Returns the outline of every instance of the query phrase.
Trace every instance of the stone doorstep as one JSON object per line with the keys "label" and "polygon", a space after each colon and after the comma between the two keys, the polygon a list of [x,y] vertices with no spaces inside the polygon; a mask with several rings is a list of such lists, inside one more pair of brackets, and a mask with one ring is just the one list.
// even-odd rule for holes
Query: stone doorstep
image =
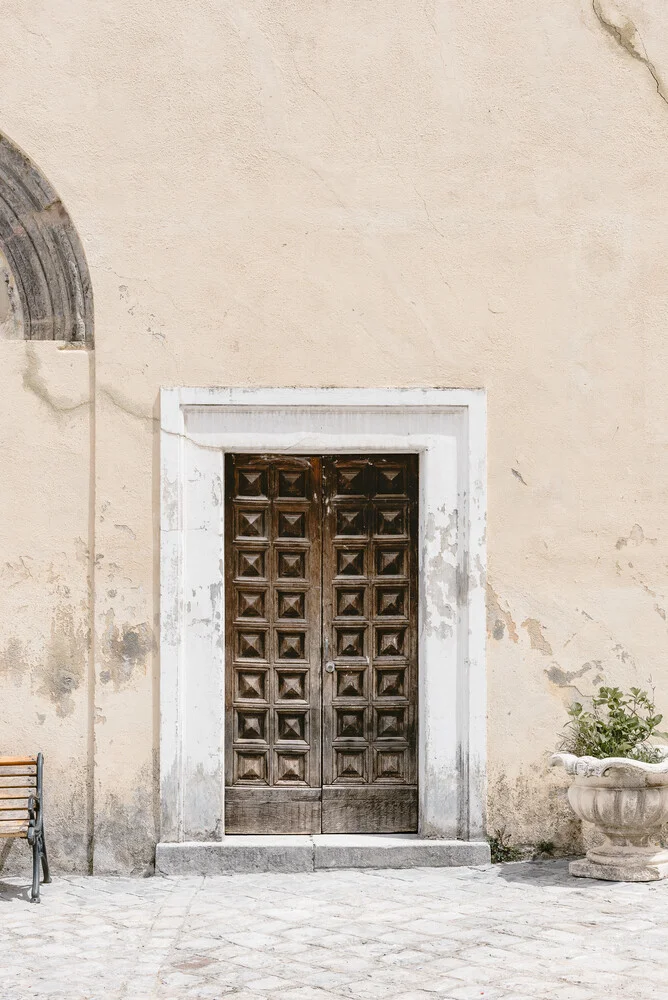
{"label": "stone doorstep", "polygon": [[311,872],[316,870],[370,868],[378,869],[432,867],[473,866],[490,864],[490,849],[487,842],[431,839],[399,834],[395,835],[323,835],[227,836],[221,841],[209,842],[158,843],[156,850],[156,872],[167,875],[217,875],[229,873],[275,872]]}

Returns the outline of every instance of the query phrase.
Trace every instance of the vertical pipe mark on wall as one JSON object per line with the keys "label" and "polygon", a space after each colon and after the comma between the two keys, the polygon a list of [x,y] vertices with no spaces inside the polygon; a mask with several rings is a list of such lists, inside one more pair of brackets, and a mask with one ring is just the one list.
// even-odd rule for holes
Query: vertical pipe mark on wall
{"label": "vertical pipe mark on wall", "polygon": [[89,352],[89,483],[88,565],[89,627],[88,660],[88,676],[87,761],[86,808],[87,866],[89,874],[93,874],[94,866],[95,790],[95,698],[96,693],[95,676],[96,651],[95,632],[95,549],[96,533],[95,528],[96,506],[95,459],[96,439],[95,350]]}

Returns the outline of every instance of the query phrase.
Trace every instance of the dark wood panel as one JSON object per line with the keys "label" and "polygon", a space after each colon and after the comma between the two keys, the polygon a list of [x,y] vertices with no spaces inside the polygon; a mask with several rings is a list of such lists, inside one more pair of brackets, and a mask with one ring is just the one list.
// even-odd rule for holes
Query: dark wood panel
{"label": "dark wood panel", "polygon": [[321,743],[321,461],[317,458],[236,455],[226,457],[226,725],[226,831],[240,833],[307,833],[320,831]]}
{"label": "dark wood panel", "polygon": [[225,833],[230,834],[309,834],[321,832],[321,788],[288,789],[271,787],[247,789],[239,786],[232,786],[225,789]]}
{"label": "dark wood panel", "polygon": [[386,786],[376,784],[360,786],[322,786],[322,829],[324,833],[358,833],[362,834],[416,832],[418,823],[418,806],[417,785]]}

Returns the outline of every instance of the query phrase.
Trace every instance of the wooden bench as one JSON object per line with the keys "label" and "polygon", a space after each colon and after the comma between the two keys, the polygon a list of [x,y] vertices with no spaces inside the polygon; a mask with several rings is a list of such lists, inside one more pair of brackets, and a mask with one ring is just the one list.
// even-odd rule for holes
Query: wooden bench
{"label": "wooden bench", "polygon": [[43,754],[35,756],[14,757],[0,756],[0,838],[19,838],[27,840],[33,851],[33,875],[31,901],[40,902],[40,859],[43,869],[44,883],[51,882],[44,835],[43,812]]}

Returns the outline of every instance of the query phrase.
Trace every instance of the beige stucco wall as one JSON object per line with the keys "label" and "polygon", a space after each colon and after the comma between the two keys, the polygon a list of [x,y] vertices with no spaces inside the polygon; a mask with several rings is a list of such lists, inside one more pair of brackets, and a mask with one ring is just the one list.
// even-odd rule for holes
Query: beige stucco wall
{"label": "beige stucco wall", "polygon": [[[1,341],[0,430],[0,754],[30,754],[42,749],[48,762],[45,791],[51,837],[49,846],[56,869],[87,870],[91,813],[90,655],[91,608],[90,604],[92,500],[90,475],[92,354],[49,342]],[[24,842],[0,842],[0,865],[27,865],[28,856]]]}
{"label": "beige stucco wall", "polygon": [[[100,869],[142,871],[151,860],[157,817],[158,663],[157,400],[162,385],[485,386],[489,410],[489,801],[491,830],[502,825],[519,841],[574,840],[558,777],[546,779],[544,765],[575,689],[589,691],[596,682],[656,684],[658,702],[668,709],[667,574],[668,436],[666,306],[668,108],[661,75],[668,72],[668,13],[655,2],[473,3],[397,0],[334,3],[228,2],[184,5],[168,0],[85,6],[75,0],[12,0],[5,14],[0,66],[3,130],[37,162],[68,207],[87,253],[95,299],[95,352],[59,350],[52,345],[0,342],[2,423],[0,649],[18,642],[21,655],[0,659],[2,747],[23,750],[37,742],[49,753],[51,836],[62,863],[85,866],[87,807],[95,809],[95,864]],[[54,697],[54,648],[70,642],[78,680],[66,697]],[[88,686],[88,533],[94,533],[94,690]],[[95,523],[88,522],[93,458]],[[81,406],[88,393],[91,365],[95,407]],[[85,791],[94,752],[95,784]]]}

